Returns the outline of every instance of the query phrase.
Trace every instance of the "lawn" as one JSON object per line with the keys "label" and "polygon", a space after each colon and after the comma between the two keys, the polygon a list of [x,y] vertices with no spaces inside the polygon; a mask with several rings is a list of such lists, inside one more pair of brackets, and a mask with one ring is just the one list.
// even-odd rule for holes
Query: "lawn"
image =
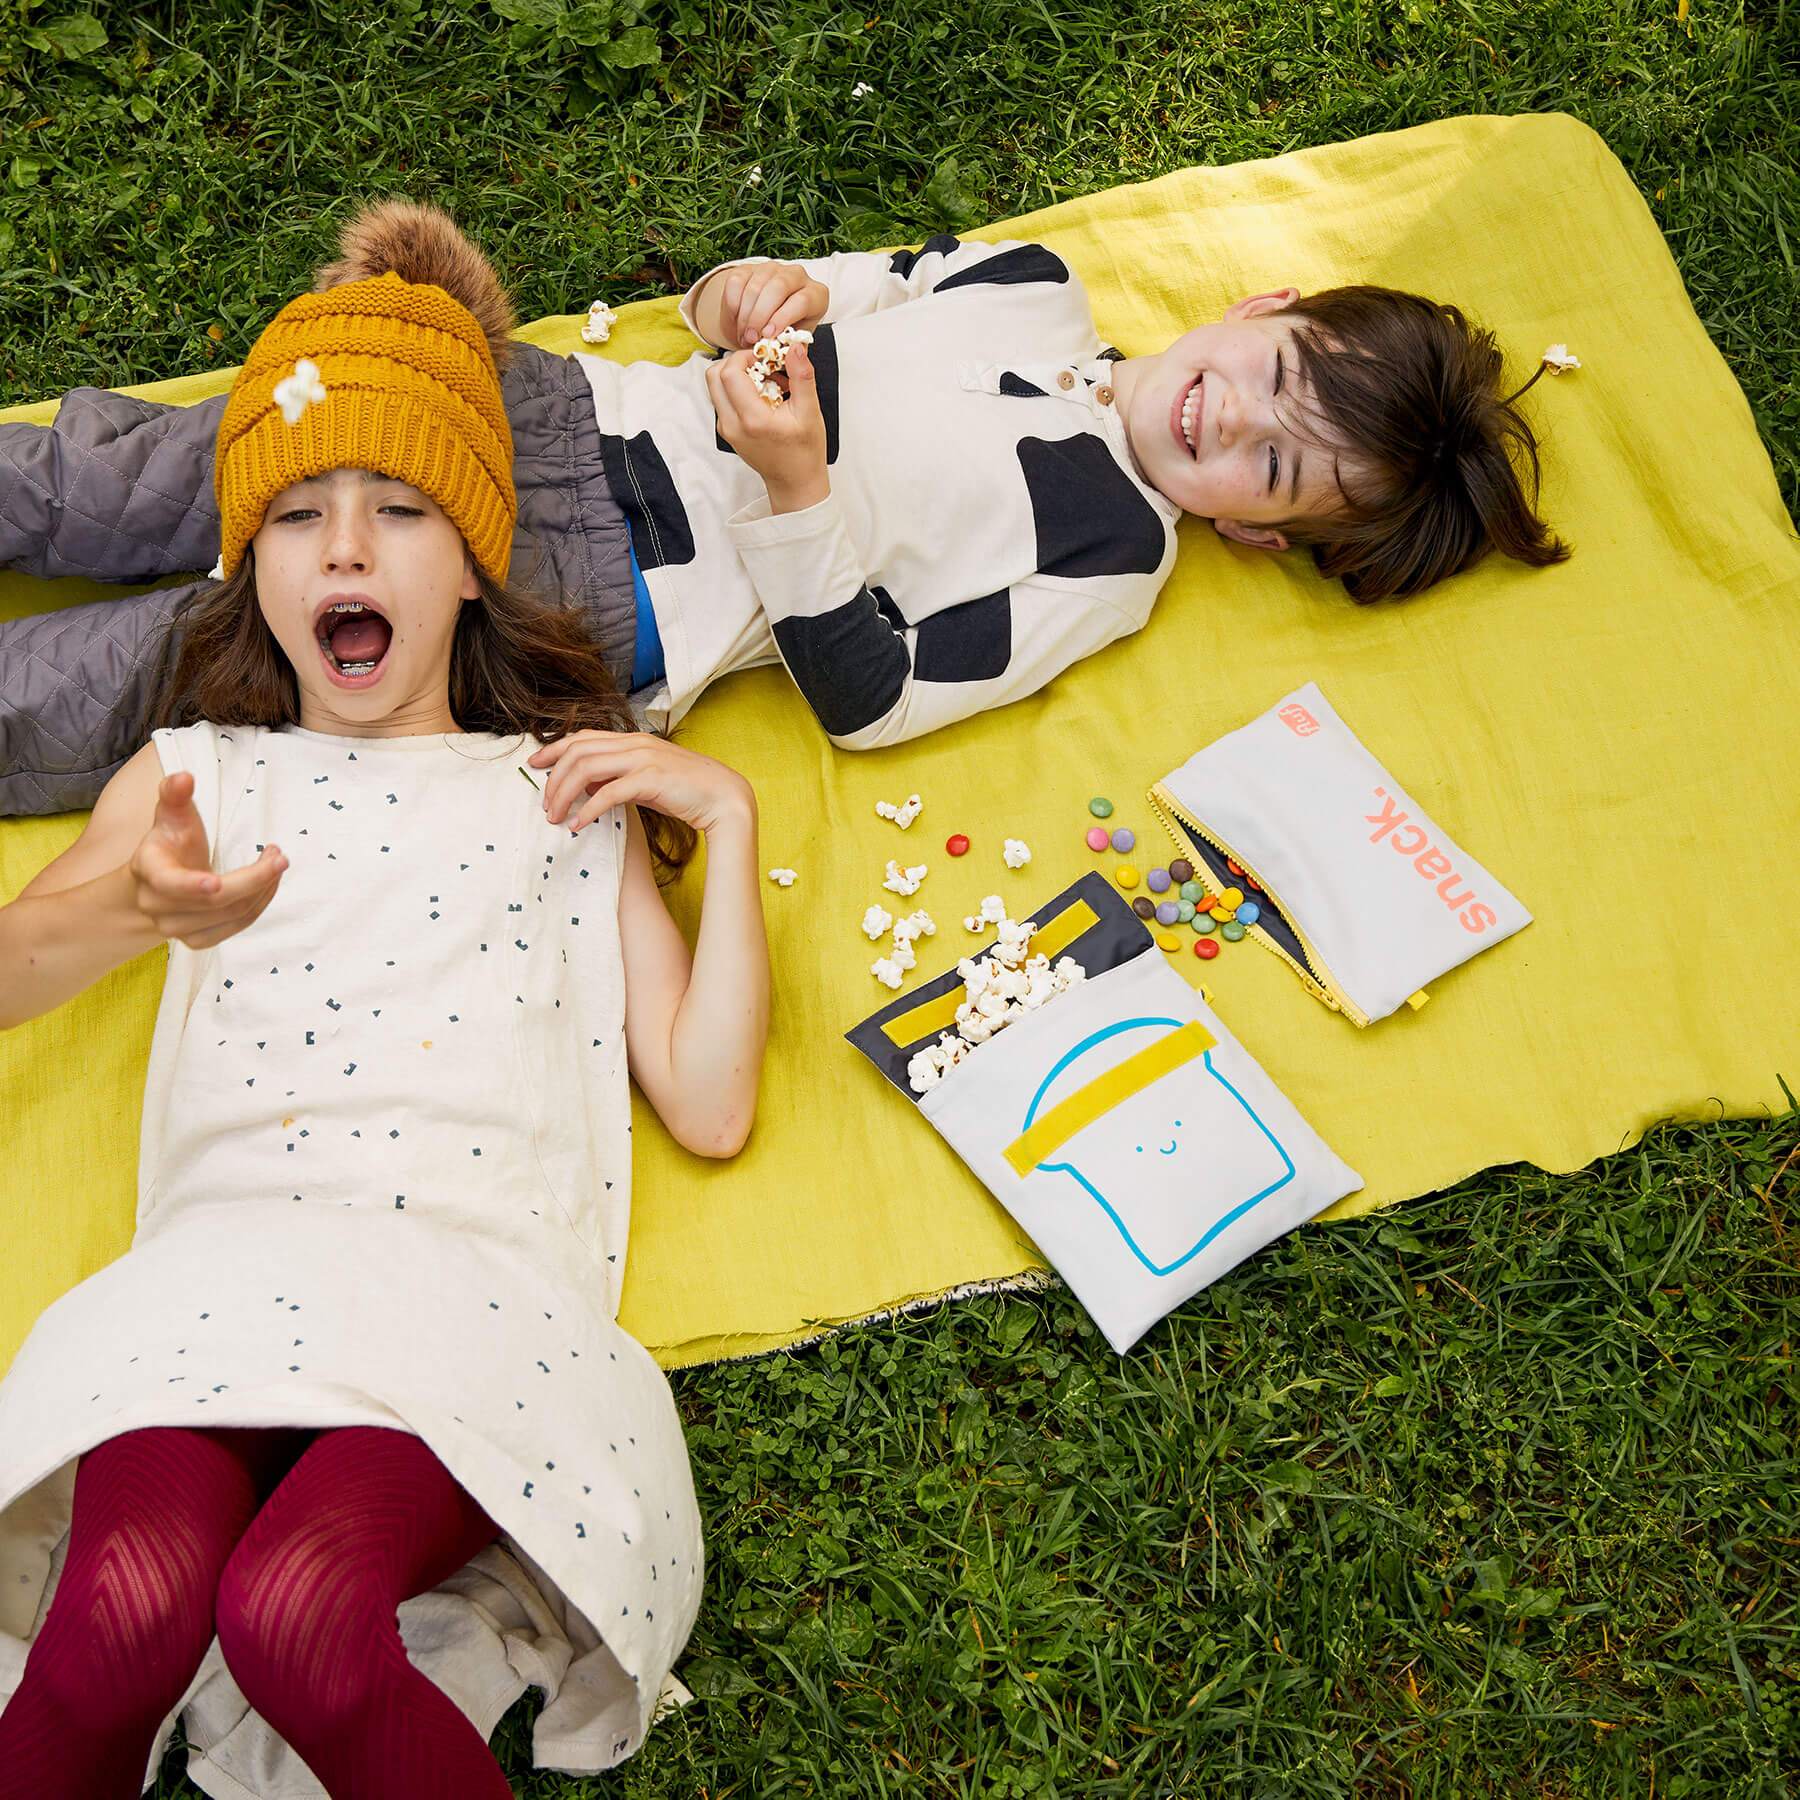
{"label": "lawn", "polygon": [[[701,1695],[612,1776],[587,1783],[530,1771],[530,1691],[495,1738],[520,1795],[1419,1796],[1785,1796],[1800,1767],[1800,1481],[1793,1346],[1800,1335],[1800,1111],[1775,1119],[1666,1125],[1575,1176],[1504,1167],[1368,1220],[1301,1230],[1186,1306],[1125,1360],[1112,1354],[1065,1291],[959,1301],[793,1353],[676,1374],[707,1531],[708,1595],[679,1673]],[[1666,235],[1699,313],[1749,398],[1791,513],[1800,513],[1800,344],[1793,255],[1800,240],[1800,25],[1791,6],[1609,0],[985,4],[842,8],[497,0],[105,6],[0,1],[0,403],[238,363],[361,197],[394,190],[444,201],[498,262],[524,318],[679,291],[718,259],[916,242],[1185,165],[1259,157],[1462,113],[1565,109],[1593,125],[1625,162]],[[191,1795],[173,1750],[155,1794]]]}

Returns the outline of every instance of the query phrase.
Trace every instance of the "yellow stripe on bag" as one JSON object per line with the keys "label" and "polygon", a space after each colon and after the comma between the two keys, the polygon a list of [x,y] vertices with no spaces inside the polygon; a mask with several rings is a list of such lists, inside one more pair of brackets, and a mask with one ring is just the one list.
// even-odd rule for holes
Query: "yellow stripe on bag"
{"label": "yellow stripe on bag", "polygon": [[[961,985],[883,1023],[882,1032],[896,1047],[903,1047],[954,1026],[956,1010],[965,997]],[[1053,961],[1068,945],[1099,921],[1088,902],[1078,899],[1041,924],[1030,940],[1030,954],[1045,954]]]}
{"label": "yellow stripe on bag", "polygon": [[1200,1023],[1191,1021],[1101,1074],[1039,1117],[1029,1130],[1004,1149],[1004,1158],[1021,1179],[1081,1130],[1158,1079],[1214,1047],[1216,1041]]}

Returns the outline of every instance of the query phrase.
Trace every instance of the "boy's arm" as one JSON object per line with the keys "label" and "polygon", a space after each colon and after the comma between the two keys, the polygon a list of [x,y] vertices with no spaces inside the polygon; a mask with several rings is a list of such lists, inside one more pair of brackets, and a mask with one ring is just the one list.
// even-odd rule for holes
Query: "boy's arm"
{"label": "boy's arm", "polygon": [[219,515],[213,485],[214,444],[228,396],[222,394],[189,406],[168,405],[86,386],[66,393],[50,426],[0,422],[0,565],[40,576],[136,583],[211,568],[219,555]]}
{"label": "boy's arm", "polygon": [[[1069,284],[1076,278],[1058,254],[1032,242],[1006,239],[991,243],[941,234],[928,239],[921,249],[886,252],[843,252],[797,262],[807,275],[825,286],[831,297],[821,323],[831,324],[939,293],[975,285]],[[753,255],[718,265],[690,288],[680,304],[681,316],[698,338],[716,347],[729,348],[720,333],[718,314],[725,271],[775,260]]]}
{"label": "boy's arm", "polygon": [[166,941],[134,902],[134,884],[128,864],[153,821],[163,772],[155,744],[147,744],[107,784],[81,837],[35,877],[10,904],[0,908],[0,1029],[10,1029],[55,1009],[119,966]]}
{"label": "boy's arm", "polygon": [[107,782],[149,737],[149,723],[163,670],[178,645],[170,633],[178,608],[204,584],[188,583],[114,601],[97,602],[0,621],[0,816],[37,815],[93,808]]}
{"label": "boy's arm", "polygon": [[1098,577],[1078,581],[1040,576],[946,607],[911,627],[889,597],[868,585],[833,494],[807,508],[752,517],[755,506],[738,513],[727,526],[770,621],[778,653],[833,742],[843,749],[870,749],[898,743],[1036,691],[1069,665],[1142,627],[1155,592],[1143,578],[1123,587]]}

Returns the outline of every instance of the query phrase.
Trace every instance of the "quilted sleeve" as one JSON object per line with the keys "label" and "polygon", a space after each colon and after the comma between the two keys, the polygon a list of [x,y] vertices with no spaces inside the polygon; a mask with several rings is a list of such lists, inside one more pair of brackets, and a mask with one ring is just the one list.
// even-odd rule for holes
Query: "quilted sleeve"
{"label": "quilted sleeve", "polygon": [[110,776],[149,739],[149,721],[166,653],[173,647],[166,631],[177,608],[208,581],[157,589],[145,594],[0,621],[0,816],[38,815],[91,808]]}
{"label": "quilted sleeve", "polygon": [[222,394],[189,406],[168,405],[89,386],[67,392],[50,426],[0,422],[0,565],[34,575],[135,583],[212,568],[219,555],[219,516],[213,489],[214,443],[228,396]]}

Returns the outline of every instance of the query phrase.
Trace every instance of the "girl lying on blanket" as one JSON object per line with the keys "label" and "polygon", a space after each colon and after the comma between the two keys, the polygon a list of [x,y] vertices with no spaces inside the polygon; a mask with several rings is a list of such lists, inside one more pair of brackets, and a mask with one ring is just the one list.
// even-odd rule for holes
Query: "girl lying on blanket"
{"label": "girl lying on blanket", "polygon": [[[0,1029],[49,1011],[128,958],[169,945],[144,1099],[141,1188],[132,1248],[48,1307],[0,1384],[0,1789],[23,1794],[138,1793],[182,1711],[197,1777],[209,1793],[507,1796],[486,1737],[527,1681],[548,1686],[534,1741],[538,1765],[591,1774],[635,1752],[661,1699],[688,1697],[669,1672],[698,1611],[704,1548],[682,1428],[666,1377],[618,1323],[631,1177],[629,1075],[688,1149],[726,1158],[744,1142],[755,1108],[769,1009],[752,789],[722,764],[638,731],[577,608],[539,602],[508,586],[517,505],[511,437],[487,334],[462,298],[390,272],[291,301],[261,335],[223,407],[216,449],[224,577],[198,594],[170,683],[195,714],[156,733],[107,783],[81,837],[0,911]],[[692,958],[652,873],[689,855],[707,837],[705,910]]]}
{"label": "girl lying on blanket", "polygon": [[[1035,691],[1076,660],[1143,626],[1174,562],[1178,520],[1197,513],[1236,543],[1278,551],[1300,544],[1360,602],[1419,592],[1494,548],[1534,565],[1568,555],[1534,512],[1538,466],[1532,429],[1501,388],[1500,351],[1455,308],[1380,287],[1344,287],[1302,298],[1292,286],[1243,298],[1157,354],[1127,359],[1097,336],[1084,287],[1061,256],[1036,243],[932,237],[920,251],[720,264],[687,293],[680,314],[699,338],[730,353],[673,366],[551,354],[506,338],[514,316],[494,272],[441,212],[409,201],[376,202],[351,221],[317,288],[395,267],[396,246],[435,233],[429,259],[400,272],[482,289],[519,459],[521,552],[541,552],[589,611],[619,679],[650,724],[673,725],[721,674],[780,658],[835,744],[852,750],[888,745]],[[208,460],[218,403],[177,409],[78,388],[49,428],[0,424],[0,563],[42,574],[132,582],[209,566],[218,533]],[[82,791],[142,740],[153,642],[190,596],[180,589],[0,626],[0,760],[41,774],[0,786],[0,813],[89,804]],[[755,342],[793,325],[815,335],[792,359],[785,406],[764,407],[747,372]],[[1531,470],[1529,499],[1511,452]]]}

